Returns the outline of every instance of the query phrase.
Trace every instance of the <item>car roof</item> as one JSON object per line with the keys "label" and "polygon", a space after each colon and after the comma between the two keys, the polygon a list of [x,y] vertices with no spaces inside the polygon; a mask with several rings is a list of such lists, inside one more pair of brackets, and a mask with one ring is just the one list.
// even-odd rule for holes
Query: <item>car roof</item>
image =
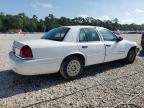
{"label": "car roof", "polygon": [[90,26],[84,25],[86,26],[81,25],[77,25],[75,26],[61,26],[63,27],[67,27],[73,29],[88,28],[102,28],[104,27],[94,26]]}

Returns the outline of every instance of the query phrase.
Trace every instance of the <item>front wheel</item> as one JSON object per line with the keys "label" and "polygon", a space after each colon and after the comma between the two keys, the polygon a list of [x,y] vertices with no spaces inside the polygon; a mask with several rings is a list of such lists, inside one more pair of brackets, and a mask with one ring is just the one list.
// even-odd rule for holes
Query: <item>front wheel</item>
{"label": "front wheel", "polygon": [[129,63],[133,63],[136,57],[136,51],[133,49],[131,49],[128,53],[127,57],[126,57],[125,61]]}
{"label": "front wheel", "polygon": [[60,69],[60,73],[62,76],[63,77],[67,79],[73,79],[77,77],[78,75],[82,73],[84,65],[83,64],[81,59],[77,57],[69,57],[71,58],[67,58],[62,64]]}

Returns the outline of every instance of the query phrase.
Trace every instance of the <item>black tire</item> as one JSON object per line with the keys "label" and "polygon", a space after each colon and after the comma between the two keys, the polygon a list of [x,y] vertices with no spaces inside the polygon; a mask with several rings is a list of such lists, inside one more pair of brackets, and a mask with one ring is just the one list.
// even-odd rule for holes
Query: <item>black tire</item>
{"label": "black tire", "polygon": [[83,72],[84,64],[80,58],[73,56],[71,57],[70,57],[64,60],[61,66],[60,71],[61,76],[66,79],[74,79],[78,76]]}
{"label": "black tire", "polygon": [[127,63],[133,63],[136,57],[136,51],[134,49],[130,49],[125,60]]}

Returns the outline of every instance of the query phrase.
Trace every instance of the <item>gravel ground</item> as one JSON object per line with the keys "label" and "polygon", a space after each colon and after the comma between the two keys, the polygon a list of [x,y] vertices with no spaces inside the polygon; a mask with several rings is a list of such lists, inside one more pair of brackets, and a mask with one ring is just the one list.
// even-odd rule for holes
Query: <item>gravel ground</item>
{"label": "gravel ground", "polygon": [[[11,71],[11,67],[8,58],[8,53],[11,49],[11,47],[13,40],[21,40],[38,39],[43,34],[29,34],[23,35],[17,34],[19,35],[11,34],[12,35],[4,34],[0,34],[0,108],[22,108],[20,107],[29,108],[70,108],[110,108],[114,107],[119,108],[144,108],[144,51],[141,50],[138,55],[135,62],[132,64],[127,64],[121,61],[116,61],[108,63],[91,66],[86,68],[83,75],[82,75],[77,79],[72,81],[68,81],[64,79],[58,74],[45,75],[35,76],[22,76],[15,73]],[[121,35],[126,39],[135,41],[140,45],[140,35]]]}

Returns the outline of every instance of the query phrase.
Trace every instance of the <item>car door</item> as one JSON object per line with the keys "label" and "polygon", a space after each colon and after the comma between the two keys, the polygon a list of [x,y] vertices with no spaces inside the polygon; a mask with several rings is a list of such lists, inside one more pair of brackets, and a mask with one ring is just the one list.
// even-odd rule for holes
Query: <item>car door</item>
{"label": "car door", "polygon": [[78,44],[77,42],[80,51],[86,55],[86,65],[91,65],[104,62],[105,52],[105,47],[103,42],[101,41],[99,36],[98,33],[97,33],[95,28],[84,28],[80,29],[79,37]]}
{"label": "car door", "polygon": [[104,28],[97,28],[97,29],[102,37],[105,45],[106,51],[105,63],[106,62],[116,60],[121,59],[125,57],[125,43],[124,43],[122,39],[122,41],[118,41],[118,37],[113,33],[109,30]]}

